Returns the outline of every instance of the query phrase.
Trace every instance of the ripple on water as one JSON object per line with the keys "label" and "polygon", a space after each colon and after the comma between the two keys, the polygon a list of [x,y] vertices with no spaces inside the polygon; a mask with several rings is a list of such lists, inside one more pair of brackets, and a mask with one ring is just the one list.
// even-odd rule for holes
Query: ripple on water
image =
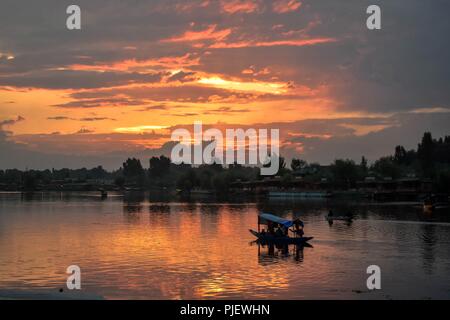
{"label": "ripple on water", "polygon": [[[104,202],[75,199],[52,199],[23,202],[18,198],[1,196],[2,213],[0,217],[0,290],[57,289],[65,285],[66,278],[65,269],[72,264],[81,265],[83,289],[108,298],[196,299],[207,298],[272,298],[276,299],[331,298],[380,299],[410,297],[449,297],[450,283],[450,221],[419,221],[415,212],[411,213],[411,220],[407,220],[409,206],[400,213],[402,219],[393,219],[393,214],[383,217],[383,208],[358,208],[355,221],[350,224],[335,222],[331,227],[323,217],[328,210],[327,203],[313,203],[270,204],[265,203],[227,204],[123,202],[121,198],[114,198]],[[261,209],[288,217],[299,216],[305,221],[307,235],[315,236],[311,248],[280,248],[255,245],[248,229],[255,228],[257,215]],[[385,282],[383,293],[368,293],[365,287],[366,269],[369,264],[381,265]],[[411,288],[409,278],[404,275],[414,276],[415,287]]]}

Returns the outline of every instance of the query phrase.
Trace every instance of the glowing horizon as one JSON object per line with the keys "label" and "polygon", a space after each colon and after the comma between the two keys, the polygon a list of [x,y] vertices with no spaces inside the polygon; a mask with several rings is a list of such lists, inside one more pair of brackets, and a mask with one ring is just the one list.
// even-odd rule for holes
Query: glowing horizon
{"label": "glowing horizon", "polygon": [[[47,154],[66,154],[70,152],[83,156],[95,151],[99,154],[153,148],[162,152],[169,139],[166,131],[200,121],[211,125],[226,124],[236,127],[255,127],[280,128],[286,154],[295,155],[299,152],[307,158],[316,161],[324,161],[346,152],[346,156],[356,158],[362,153],[381,155],[394,148],[391,144],[417,140],[424,131],[433,129],[438,136],[446,133],[450,97],[444,84],[449,83],[442,73],[448,61],[445,48],[433,40],[426,48],[423,41],[431,41],[429,35],[441,31],[439,25],[425,24],[426,28],[405,32],[403,28],[392,28],[405,19],[401,11],[395,10],[384,21],[392,34],[368,30],[364,21],[365,7],[361,3],[361,10],[349,10],[350,4],[333,4],[326,10],[314,2],[293,0],[212,2],[195,0],[167,2],[157,0],[151,5],[139,4],[117,8],[117,4],[80,6],[92,18],[83,21],[82,29],[75,32],[52,24],[35,38],[35,22],[23,20],[17,12],[12,12],[2,18],[17,17],[0,36],[0,142],[6,150],[25,150]],[[50,14],[65,12],[64,4],[58,4]],[[32,4],[30,14],[39,17],[43,14]],[[399,138],[394,141],[384,138],[389,134]],[[419,53],[423,63],[414,58],[414,52]],[[368,143],[378,147],[366,150]],[[99,27],[95,21],[102,21],[106,24]],[[392,39],[402,39],[401,45]],[[26,30],[19,35],[16,30]]]}

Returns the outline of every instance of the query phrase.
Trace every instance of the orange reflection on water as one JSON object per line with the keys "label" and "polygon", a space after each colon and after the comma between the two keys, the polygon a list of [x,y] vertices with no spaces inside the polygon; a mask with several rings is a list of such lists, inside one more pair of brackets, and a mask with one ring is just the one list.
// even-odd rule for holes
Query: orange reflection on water
{"label": "orange reflection on water", "polygon": [[30,215],[23,213],[17,220],[8,236],[8,245],[2,242],[2,250],[10,263],[1,269],[2,281],[32,288],[56,289],[64,286],[66,278],[65,270],[69,265],[76,264],[82,269],[83,289],[97,291],[107,298],[113,298],[124,295],[130,298],[167,298],[171,299],[216,297],[237,295],[252,288],[285,288],[289,286],[288,276],[259,264],[257,247],[248,245],[252,238],[247,229],[255,224],[257,211],[254,207],[238,207],[219,205],[172,204],[165,207],[150,206],[137,203],[102,208],[102,203],[92,205],[80,204],[49,203],[37,209]]}
{"label": "orange reflection on water", "polygon": [[[247,229],[256,228],[257,213],[262,210],[260,203],[232,204],[198,203],[149,203],[143,197],[133,202],[124,201],[120,198],[109,197],[106,201],[70,199],[27,201],[0,201],[0,250],[2,257],[0,264],[0,295],[17,290],[32,290],[58,292],[59,288],[65,288],[67,276],[65,272],[68,265],[79,264],[82,274],[82,294],[97,294],[110,299],[198,299],[211,298],[262,299],[337,298],[350,297],[364,288],[366,278],[365,269],[372,260],[381,264],[386,274],[401,267],[410,260],[395,258],[401,255],[416,257],[424,245],[417,235],[426,232],[428,239],[436,229],[426,228],[420,224],[398,224],[366,220],[356,221],[353,225],[340,224],[328,225],[321,213],[307,208],[287,210],[274,206],[272,211],[287,218],[300,217],[305,221],[307,235],[314,236],[313,248],[277,247],[257,246]],[[448,260],[448,253],[436,248],[423,257],[427,263],[412,265],[419,281],[428,284],[432,280],[424,278],[420,266],[430,266],[434,254]]]}

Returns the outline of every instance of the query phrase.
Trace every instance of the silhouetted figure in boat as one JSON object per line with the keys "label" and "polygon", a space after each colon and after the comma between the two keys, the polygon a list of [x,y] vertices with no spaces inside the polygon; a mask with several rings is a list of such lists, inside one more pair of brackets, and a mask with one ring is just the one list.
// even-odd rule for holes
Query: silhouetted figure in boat
{"label": "silhouetted figure in boat", "polygon": [[332,210],[329,210],[328,216],[327,217],[329,218],[328,221],[330,228],[333,224],[333,215],[334,215]]}
{"label": "silhouetted figure in boat", "polygon": [[354,216],[352,212],[350,211],[348,211],[346,215],[347,220],[348,218],[347,222],[347,226],[350,226],[353,222]]}
{"label": "silhouetted figure in boat", "polygon": [[275,235],[274,224],[270,221],[269,221],[267,226],[268,228],[268,233],[271,235]]}
{"label": "silhouetted figure in boat", "polygon": [[278,227],[275,233],[276,237],[281,237],[285,236],[285,232],[282,232],[284,231],[280,228],[282,227]]}
{"label": "silhouetted figure in boat", "polygon": [[304,225],[302,221],[298,219],[297,218],[294,222],[294,232],[297,237],[303,237],[304,235]]}

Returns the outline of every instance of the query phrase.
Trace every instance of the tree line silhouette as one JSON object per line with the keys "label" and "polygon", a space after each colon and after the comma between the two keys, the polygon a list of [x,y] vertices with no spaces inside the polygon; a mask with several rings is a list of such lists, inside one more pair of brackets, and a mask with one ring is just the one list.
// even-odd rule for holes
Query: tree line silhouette
{"label": "tree line silhouette", "polygon": [[[163,156],[149,158],[148,168],[144,168],[140,160],[135,158],[128,158],[119,169],[109,172],[100,166],[91,169],[29,170],[23,171],[15,169],[0,170],[0,189],[35,190],[45,190],[58,184],[65,185],[69,183],[85,183],[88,189],[90,184],[97,186],[110,180],[117,189],[132,188],[141,190],[160,189],[158,190],[176,189],[189,192],[194,189],[203,189],[222,193],[228,191],[234,182],[258,181],[268,178],[260,175],[259,167],[248,167],[236,164],[225,167],[218,163],[206,164],[196,167],[186,164],[173,164],[169,158]],[[359,163],[348,159],[337,159],[331,164],[326,166],[296,158],[292,159],[289,169],[284,158],[280,159],[278,177],[287,185],[296,177],[301,176],[305,181],[316,182],[326,180],[335,188],[346,189],[355,187],[357,182],[369,177],[381,179],[390,178],[395,179],[409,177],[431,180],[435,191],[448,193],[450,189],[450,135],[434,140],[430,132],[426,132],[418,145],[417,149],[407,150],[402,146],[396,146],[393,155],[382,157],[369,165],[364,155]]]}

